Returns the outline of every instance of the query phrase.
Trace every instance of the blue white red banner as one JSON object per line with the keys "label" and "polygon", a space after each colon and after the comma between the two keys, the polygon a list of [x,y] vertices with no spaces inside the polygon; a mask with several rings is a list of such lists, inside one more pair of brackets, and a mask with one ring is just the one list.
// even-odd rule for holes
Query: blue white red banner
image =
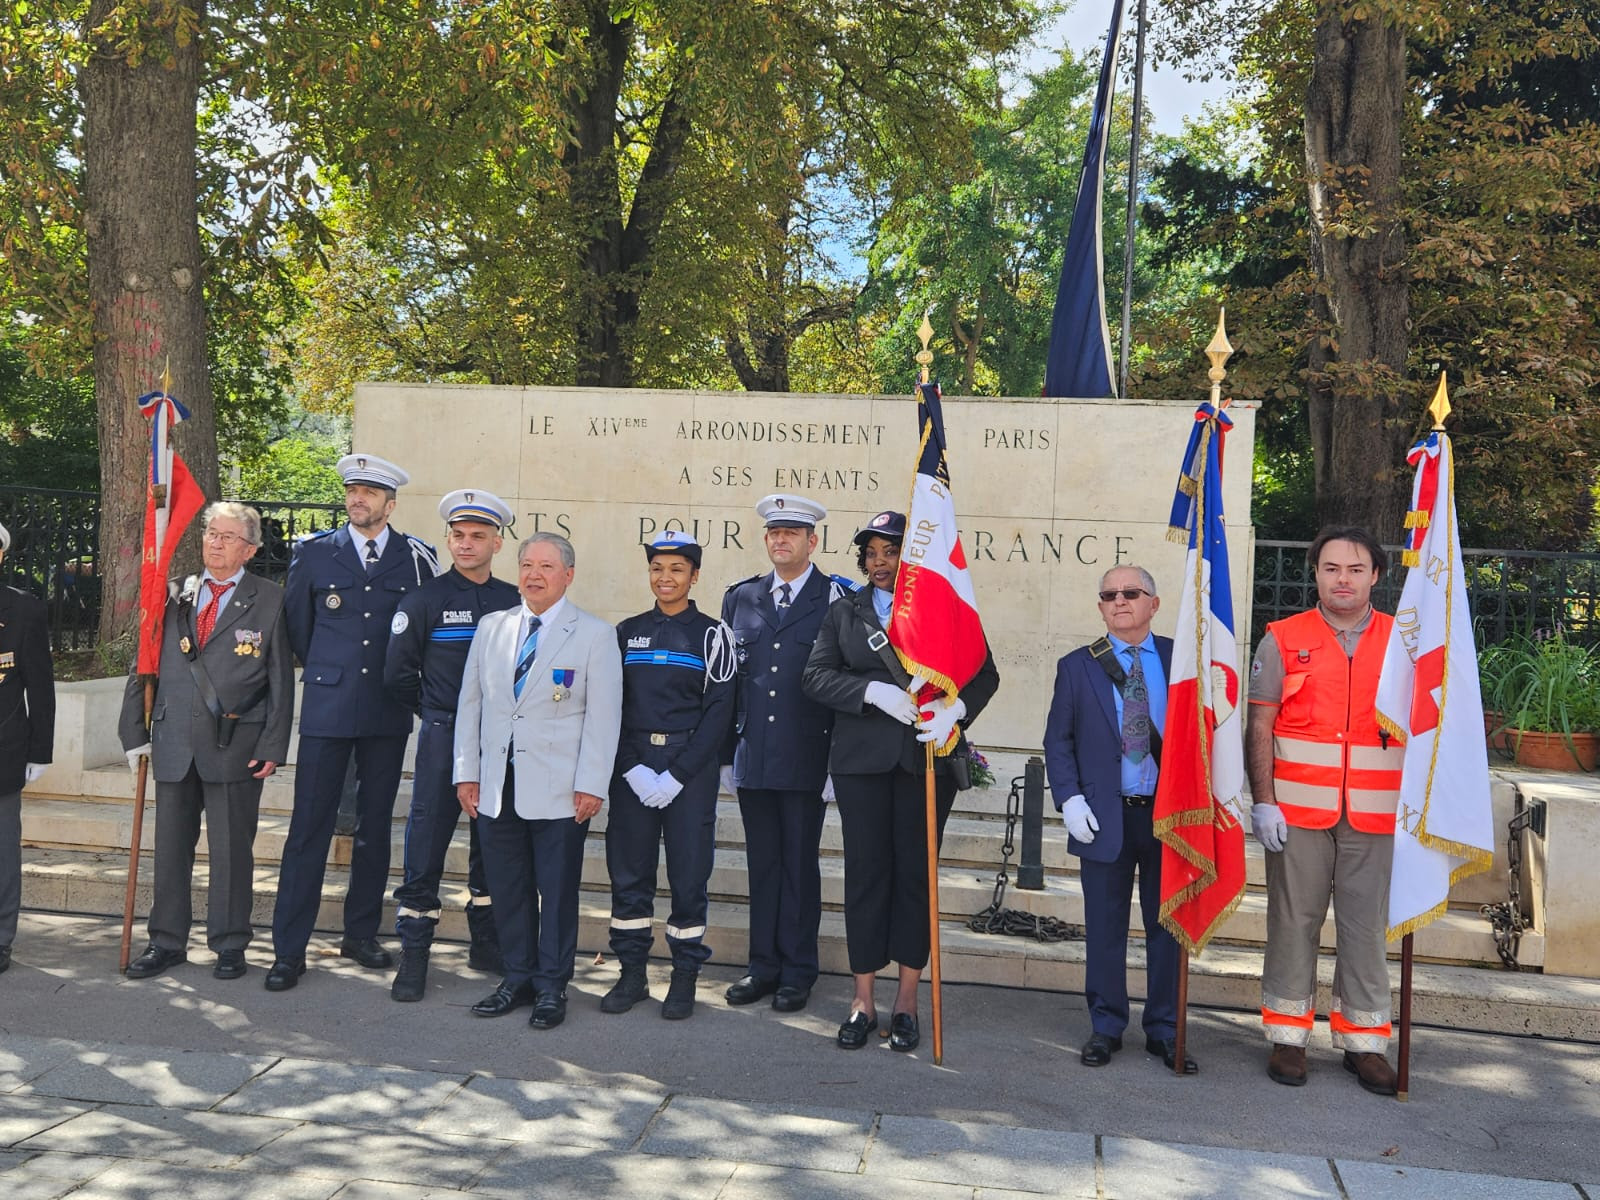
{"label": "blue white red banner", "polygon": [[171,448],[171,428],[188,417],[187,410],[163,390],[139,397],[140,413],[152,420],[151,457],[141,564],[139,640],[136,667],[137,674],[158,674],[163,622],[168,593],[167,582],[172,555],[186,528],[205,503],[205,496],[182,460]]}

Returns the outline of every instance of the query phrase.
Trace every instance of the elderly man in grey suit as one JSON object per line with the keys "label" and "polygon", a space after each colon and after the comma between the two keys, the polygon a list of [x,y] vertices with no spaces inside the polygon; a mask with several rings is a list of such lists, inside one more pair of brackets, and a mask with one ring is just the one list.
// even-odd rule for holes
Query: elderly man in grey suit
{"label": "elderly man in grey suit", "polygon": [[245,949],[252,937],[253,848],[263,783],[287,757],[294,700],[293,657],[284,620],[283,588],[244,572],[261,543],[261,521],[255,508],[222,501],[207,508],[204,519],[203,574],[171,589],[164,618],[158,680],[149,729],[144,725],[142,677],[130,677],[118,731],[132,767],[141,755],[149,755],[156,786],[154,893],[149,922],[150,945],[127,967],[128,978],[149,978],[187,960],[193,865],[203,812],[207,834],[210,874],[207,898],[207,942],[217,956],[213,976],[233,980],[246,973]]}
{"label": "elderly man in grey suit", "polygon": [[557,534],[536,533],[518,549],[519,606],[482,617],[466,662],[456,718],[454,779],[462,809],[478,820],[480,843],[504,961],[505,976],[496,991],[472,1007],[475,1014],[495,1018],[531,1002],[530,1027],[550,1030],[565,1020],[567,984],[574,970],[584,838],[608,790],[620,736],[623,668],[614,628],[564,599],[576,571],[572,543]]}

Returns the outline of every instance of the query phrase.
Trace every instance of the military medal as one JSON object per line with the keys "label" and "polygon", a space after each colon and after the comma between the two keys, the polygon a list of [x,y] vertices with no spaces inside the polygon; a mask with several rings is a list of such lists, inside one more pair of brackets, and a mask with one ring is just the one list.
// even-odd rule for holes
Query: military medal
{"label": "military medal", "polygon": [[552,697],[553,701],[559,702],[571,695],[571,686],[575,679],[575,669],[554,668],[552,672],[552,680],[555,685]]}
{"label": "military medal", "polygon": [[330,592],[325,599],[325,606],[331,610],[336,610],[342,605],[342,600],[339,594],[335,592]]}
{"label": "military medal", "polygon": [[186,634],[180,638],[179,645],[180,651],[186,655],[190,653],[192,648],[192,644],[190,639]]}
{"label": "military medal", "polygon": [[260,644],[263,636],[261,632],[241,629],[235,629],[236,644],[235,653],[240,656],[261,656]]}

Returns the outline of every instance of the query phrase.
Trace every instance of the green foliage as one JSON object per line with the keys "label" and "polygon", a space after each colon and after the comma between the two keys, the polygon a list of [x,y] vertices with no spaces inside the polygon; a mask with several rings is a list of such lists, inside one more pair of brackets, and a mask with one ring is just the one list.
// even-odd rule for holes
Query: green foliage
{"label": "green foliage", "polygon": [[93,381],[85,376],[59,381],[40,378],[31,368],[18,346],[14,328],[0,324],[0,481],[8,485],[86,491],[98,491],[99,479]]}
{"label": "green foliage", "polygon": [[1479,655],[1480,686],[1485,711],[1494,714],[1500,728],[1567,734],[1600,731],[1600,650],[1566,640],[1558,631],[1547,637],[1519,635],[1505,642],[1483,648]]}
{"label": "green foliage", "polygon": [[344,498],[344,487],[334,465],[345,450],[334,438],[300,432],[274,439],[264,451],[241,462],[236,485],[229,489],[242,498],[263,501],[341,504]]}

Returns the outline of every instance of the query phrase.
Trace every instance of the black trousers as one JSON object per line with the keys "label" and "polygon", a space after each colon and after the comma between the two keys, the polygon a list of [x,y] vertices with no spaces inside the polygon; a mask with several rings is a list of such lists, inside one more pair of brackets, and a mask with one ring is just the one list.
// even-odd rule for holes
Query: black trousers
{"label": "black trousers", "polygon": [[505,972],[504,982],[517,987],[530,982],[536,991],[562,992],[573,974],[577,940],[583,849],[590,822],[577,822],[571,818],[527,819],[515,813],[514,771],[508,762],[499,816],[480,815],[477,823]]}
{"label": "black trousers", "polygon": [[151,943],[167,950],[185,950],[192,921],[192,877],[203,812],[208,842],[207,945],[214,951],[245,948],[252,938],[253,849],[264,781],[251,778],[230,782],[205,782],[192,764],[184,780],[176,783],[157,782],[153,897],[148,926]]}
{"label": "black trousers", "polygon": [[738,794],[745,833],[750,911],[748,974],[761,981],[776,981],[779,986],[810,990],[819,974],[818,939],[821,911],[819,850],[825,810],[820,794],[800,791],[740,788]]}
{"label": "black trousers", "polygon": [[[424,716],[419,731],[403,856],[404,878],[393,894],[396,905],[429,914],[442,906],[439,890],[448,850],[462,812],[452,780],[454,733],[453,719]],[[469,819],[468,890],[473,897],[488,895],[476,820]],[[397,916],[397,931],[404,945],[427,945],[437,920],[427,917]]]}
{"label": "black trousers", "polygon": [[[898,768],[874,775],[833,775],[833,782],[844,834],[846,934],[850,970],[857,974],[876,972],[892,962],[919,969],[926,965],[929,953],[925,778]],[[952,777],[936,774],[937,839],[941,843],[956,791]]]}
{"label": "black trousers", "polygon": [[392,815],[402,770],[406,736],[334,738],[300,736],[293,811],[282,860],[273,923],[274,952],[278,958],[303,958],[320,908],[322,886],[348,762],[353,753],[357,762],[359,823],[353,842],[349,883],[344,908],[344,936],[355,940],[377,936],[391,859]]}

